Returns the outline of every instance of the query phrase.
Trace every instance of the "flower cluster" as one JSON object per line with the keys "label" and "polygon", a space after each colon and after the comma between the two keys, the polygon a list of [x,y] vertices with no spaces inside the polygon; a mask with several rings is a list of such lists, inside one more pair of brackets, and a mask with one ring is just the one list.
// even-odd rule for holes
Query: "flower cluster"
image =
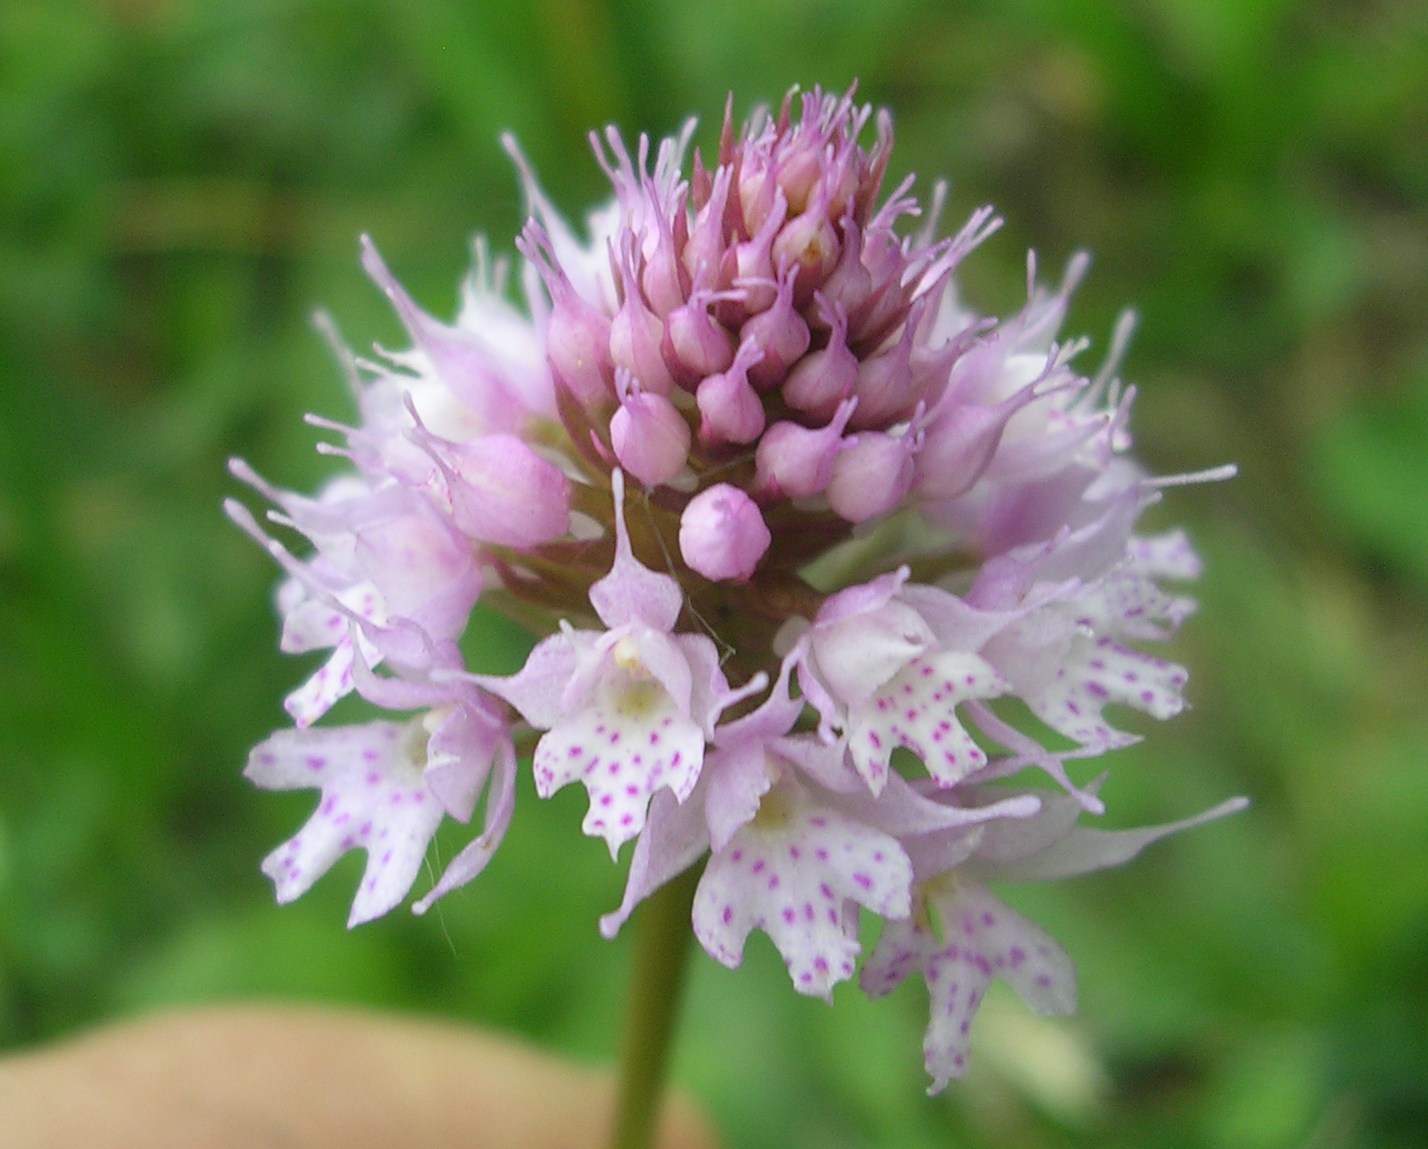
{"label": "flower cluster", "polygon": [[[1130,392],[1114,378],[1128,323],[1093,378],[1072,366],[1084,343],[1057,337],[1083,259],[1051,290],[1030,281],[1022,310],[1002,320],[975,315],[957,295],[956,268],[1000,223],[984,208],[948,239],[936,235],[942,188],[924,218],[909,181],[883,193],[892,135],[887,115],[815,89],[737,128],[728,114],[715,156],[685,164],[692,131],[632,153],[613,128],[592,141],[615,195],[578,236],[549,204],[513,143],[532,213],[517,243],[524,308],[508,301],[507,265],[480,256],[452,325],[420,310],[365,240],[362,262],[406,325],[411,348],[346,362],[360,411],[352,427],[321,421],[351,466],[314,499],[272,488],[240,462],[234,472],[275,504],[270,521],[308,540],[300,558],[235,501],[227,509],[282,565],[283,649],[326,652],[325,662],[286,700],[293,722],[253,750],[246,773],[259,787],[320,789],[317,812],[263,864],[283,902],[299,896],[348,849],[367,853],[351,925],[382,915],[405,898],[443,818],[482,825],[415,906],[418,912],[482,872],[511,820],[521,750],[530,750],[540,796],[577,782],[589,793],[584,833],[633,848],[623,903],[600,921],[610,937],[647,895],[702,860],[692,930],[714,959],[734,967],[755,928],[772,938],[798,992],[823,996],[854,975],[875,996],[917,972],[932,998],[924,1055],[936,1089],[963,1072],[970,1020],[990,979],[1005,978],[1036,1011],[1063,1014],[1074,1007],[1074,973],[1062,948],[989,892],[996,880],[1057,878],[1123,862],[1156,838],[1238,807],[1232,801],[1186,822],[1130,832],[1089,828],[1080,819],[1103,813],[1098,782],[1076,784],[1067,766],[1135,741],[1108,712],[1112,705],[1167,719],[1183,707],[1184,669],[1144,649],[1171,637],[1193,603],[1163,585],[1195,577],[1198,563],[1183,534],[1137,535],[1137,519],[1171,481],[1150,479],[1127,457]],[[472,672],[459,645],[478,599],[534,627],[538,640],[521,671],[505,678]],[[400,717],[351,727],[314,725],[337,700],[353,691]],[[885,920],[876,946],[858,968],[863,910]]]}

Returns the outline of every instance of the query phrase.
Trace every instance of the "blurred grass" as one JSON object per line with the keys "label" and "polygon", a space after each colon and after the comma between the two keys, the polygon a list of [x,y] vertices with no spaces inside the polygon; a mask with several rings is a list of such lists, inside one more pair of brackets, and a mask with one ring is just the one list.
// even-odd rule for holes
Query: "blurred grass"
{"label": "blurred grass", "polygon": [[[1143,314],[1126,373],[1143,385],[1136,418],[1142,454],[1160,471],[1240,461],[1234,484],[1171,493],[1163,522],[1188,521],[1208,561],[1201,612],[1179,644],[1197,708],[1115,761],[1110,793],[1125,821],[1174,817],[1238,791],[1256,800],[1248,815],[1162,846],[1128,871],[1009,895],[1066,942],[1081,967],[1083,1012],[1071,1023],[1044,1024],[995,994],[979,1024],[970,1079],[929,1102],[919,1063],[924,1000],[914,988],[874,1004],[845,989],[833,1010],[797,998],[762,938],[737,973],[697,960],[677,1069],[738,1146],[1410,1146],[1428,1129],[1428,595],[1428,17],[1422,5],[1161,0],[1115,6],[1062,0],[698,3],[693,0],[543,0],[534,4],[212,0],[15,1],[0,12],[0,813],[0,1045],[22,1044],[125,1011],[221,996],[287,994],[448,1013],[525,1032],[591,1060],[612,1054],[626,944],[600,941],[594,919],[618,901],[621,875],[578,831],[578,795],[537,804],[527,785],[512,835],[486,877],[424,921],[400,913],[348,936],[341,927],[355,872],[347,863],[296,906],[275,909],[256,862],[306,816],[307,798],[254,795],[238,774],[247,747],[282,721],[278,701],[303,670],[274,653],[273,570],[218,512],[231,453],[299,490],[326,472],[301,413],[346,414],[342,380],[307,317],[324,306],[356,346],[401,340],[398,326],[356,266],[356,234],[369,230],[418,299],[449,312],[475,231],[507,248],[521,204],[497,134],[514,129],[558,202],[577,218],[602,191],[583,133],[608,120],[659,134],[698,111],[707,142],[730,89],[741,110],[796,83],[859,88],[898,118],[897,170],[953,178],[952,216],[995,201],[1009,227],[966,266],[969,297],[991,310],[1015,306],[1033,244],[1049,271],[1084,244],[1098,259],[1072,321],[1101,340],[1127,301]],[[508,668],[520,652],[505,639],[486,654]]]}

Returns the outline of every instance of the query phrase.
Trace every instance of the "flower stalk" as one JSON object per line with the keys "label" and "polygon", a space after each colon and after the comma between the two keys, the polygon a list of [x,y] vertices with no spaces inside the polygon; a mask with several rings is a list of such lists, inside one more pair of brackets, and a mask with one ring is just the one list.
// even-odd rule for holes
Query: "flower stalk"
{"label": "flower stalk", "polygon": [[673,1046],[678,1010],[693,937],[690,928],[690,914],[699,874],[693,867],[651,896],[641,907],[635,923],[636,935],[630,976],[611,1149],[650,1149],[653,1144]]}

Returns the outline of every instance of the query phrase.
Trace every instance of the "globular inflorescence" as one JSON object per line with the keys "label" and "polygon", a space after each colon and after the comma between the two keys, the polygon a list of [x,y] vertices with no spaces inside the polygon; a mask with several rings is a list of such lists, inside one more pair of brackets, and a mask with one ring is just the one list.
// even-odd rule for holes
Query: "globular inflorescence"
{"label": "globular inflorescence", "polygon": [[[512,142],[532,213],[516,244],[523,307],[508,298],[509,264],[479,256],[451,325],[419,309],[364,239],[363,262],[408,329],[410,349],[345,360],[360,414],[351,427],[321,420],[350,466],[313,498],[273,488],[240,462],[234,472],[275,504],[269,521],[306,539],[300,558],[234,501],[227,509],[282,565],[283,650],[327,652],[324,663],[286,702],[294,723],[253,749],[246,773],[259,787],[320,789],[317,812],[263,863],[283,902],[299,896],[347,850],[368,855],[350,924],[384,914],[405,899],[444,818],[481,826],[416,903],[419,912],[482,872],[511,820],[523,750],[541,797],[573,782],[589,791],[584,833],[632,848],[624,901],[600,921],[608,937],[651,892],[702,862],[691,927],[708,954],[733,967],[755,928],[773,939],[799,992],[824,996],[845,979],[878,996],[917,972],[933,1002],[924,1055],[936,1089],[963,1072],[970,1020],[990,979],[1002,978],[1041,1013],[1074,1008],[1074,974],[1062,947],[988,891],[992,882],[1062,877],[1124,862],[1152,840],[1237,807],[1232,801],[1185,822],[1142,830],[1097,830],[1099,779],[1080,785],[1067,767],[1135,741],[1106,715],[1112,704],[1166,719],[1181,710],[1186,671],[1147,649],[1171,637],[1194,604],[1169,586],[1195,578],[1199,563],[1183,533],[1137,534],[1139,516],[1173,480],[1152,479],[1128,457],[1131,392],[1115,376],[1128,322],[1093,377],[1073,366],[1085,343],[1058,336],[1083,258],[1050,290],[1029,279],[1026,305],[1002,320],[977,314],[958,296],[957,267],[1000,223],[985,207],[950,237],[938,237],[942,188],[924,213],[907,183],[884,189],[892,132],[887,115],[815,89],[737,128],[728,113],[715,155],[686,162],[693,129],[632,154],[613,128],[592,141],[615,194],[578,235],[551,206]],[[536,643],[521,671],[506,677],[474,672],[460,647],[478,600],[529,626]],[[315,725],[336,701],[354,691],[395,716],[356,726]],[[876,947],[861,956],[862,911],[884,919]]]}

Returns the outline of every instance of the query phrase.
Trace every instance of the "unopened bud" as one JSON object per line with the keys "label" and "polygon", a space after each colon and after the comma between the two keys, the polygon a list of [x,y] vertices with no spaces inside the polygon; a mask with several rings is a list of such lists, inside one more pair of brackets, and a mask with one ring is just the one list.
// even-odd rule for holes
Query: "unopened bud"
{"label": "unopened bud", "polygon": [[915,472],[914,461],[918,440],[910,430],[900,435],[877,432],[866,432],[851,437],[851,442],[836,458],[827,492],[830,505],[839,516],[855,524],[887,514],[905,498],[911,487]]}
{"label": "unopened bud", "polygon": [[692,436],[687,422],[670,400],[658,394],[643,391],[621,372],[621,404],[610,420],[611,445],[622,467],[648,487],[664,484],[680,472],[686,464]]}
{"label": "unopened bud", "polygon": [[839,406],[833,419],[827,426],[811,429],[789,421],[777,422],[764,433],[756,451],[756,489],[763,498],[803,498],[818,494],[827,488],[832,477],[836,459],[843,446],[843,433],[857,401],[849,398]]}
{"label": "unopened bud", "polygon": [[772,537],[758,507],[745,491],[727,484],[718,484],[696,495],[683,511],[679,535],[680,550],[685,563],[696,572],[713,581],[745,581],[751,576],[771,544]]}
{"label": "unopened bud", "polygon": [[740,330],[741,342],[754,342],[763,352],[761,359],[749,369],[750,380],[758,387],[769,388],[782,381],[790,368],[808,349],[811,339],[808,324],[793,306],[793,284],[797,274],[796,268],[780,280],[776,297],[771,306],[748,320]]}
{"label": "unopened bud", "polygon": [[742,343],[728,370],[708,376],[697,386],[696,401],[701,413],[700,437],[703,442],[744,444],[754,442],[764,430],[766,418],[762,402],[748,380],[748,371],[762,357],[762,351],[752,340]]}

